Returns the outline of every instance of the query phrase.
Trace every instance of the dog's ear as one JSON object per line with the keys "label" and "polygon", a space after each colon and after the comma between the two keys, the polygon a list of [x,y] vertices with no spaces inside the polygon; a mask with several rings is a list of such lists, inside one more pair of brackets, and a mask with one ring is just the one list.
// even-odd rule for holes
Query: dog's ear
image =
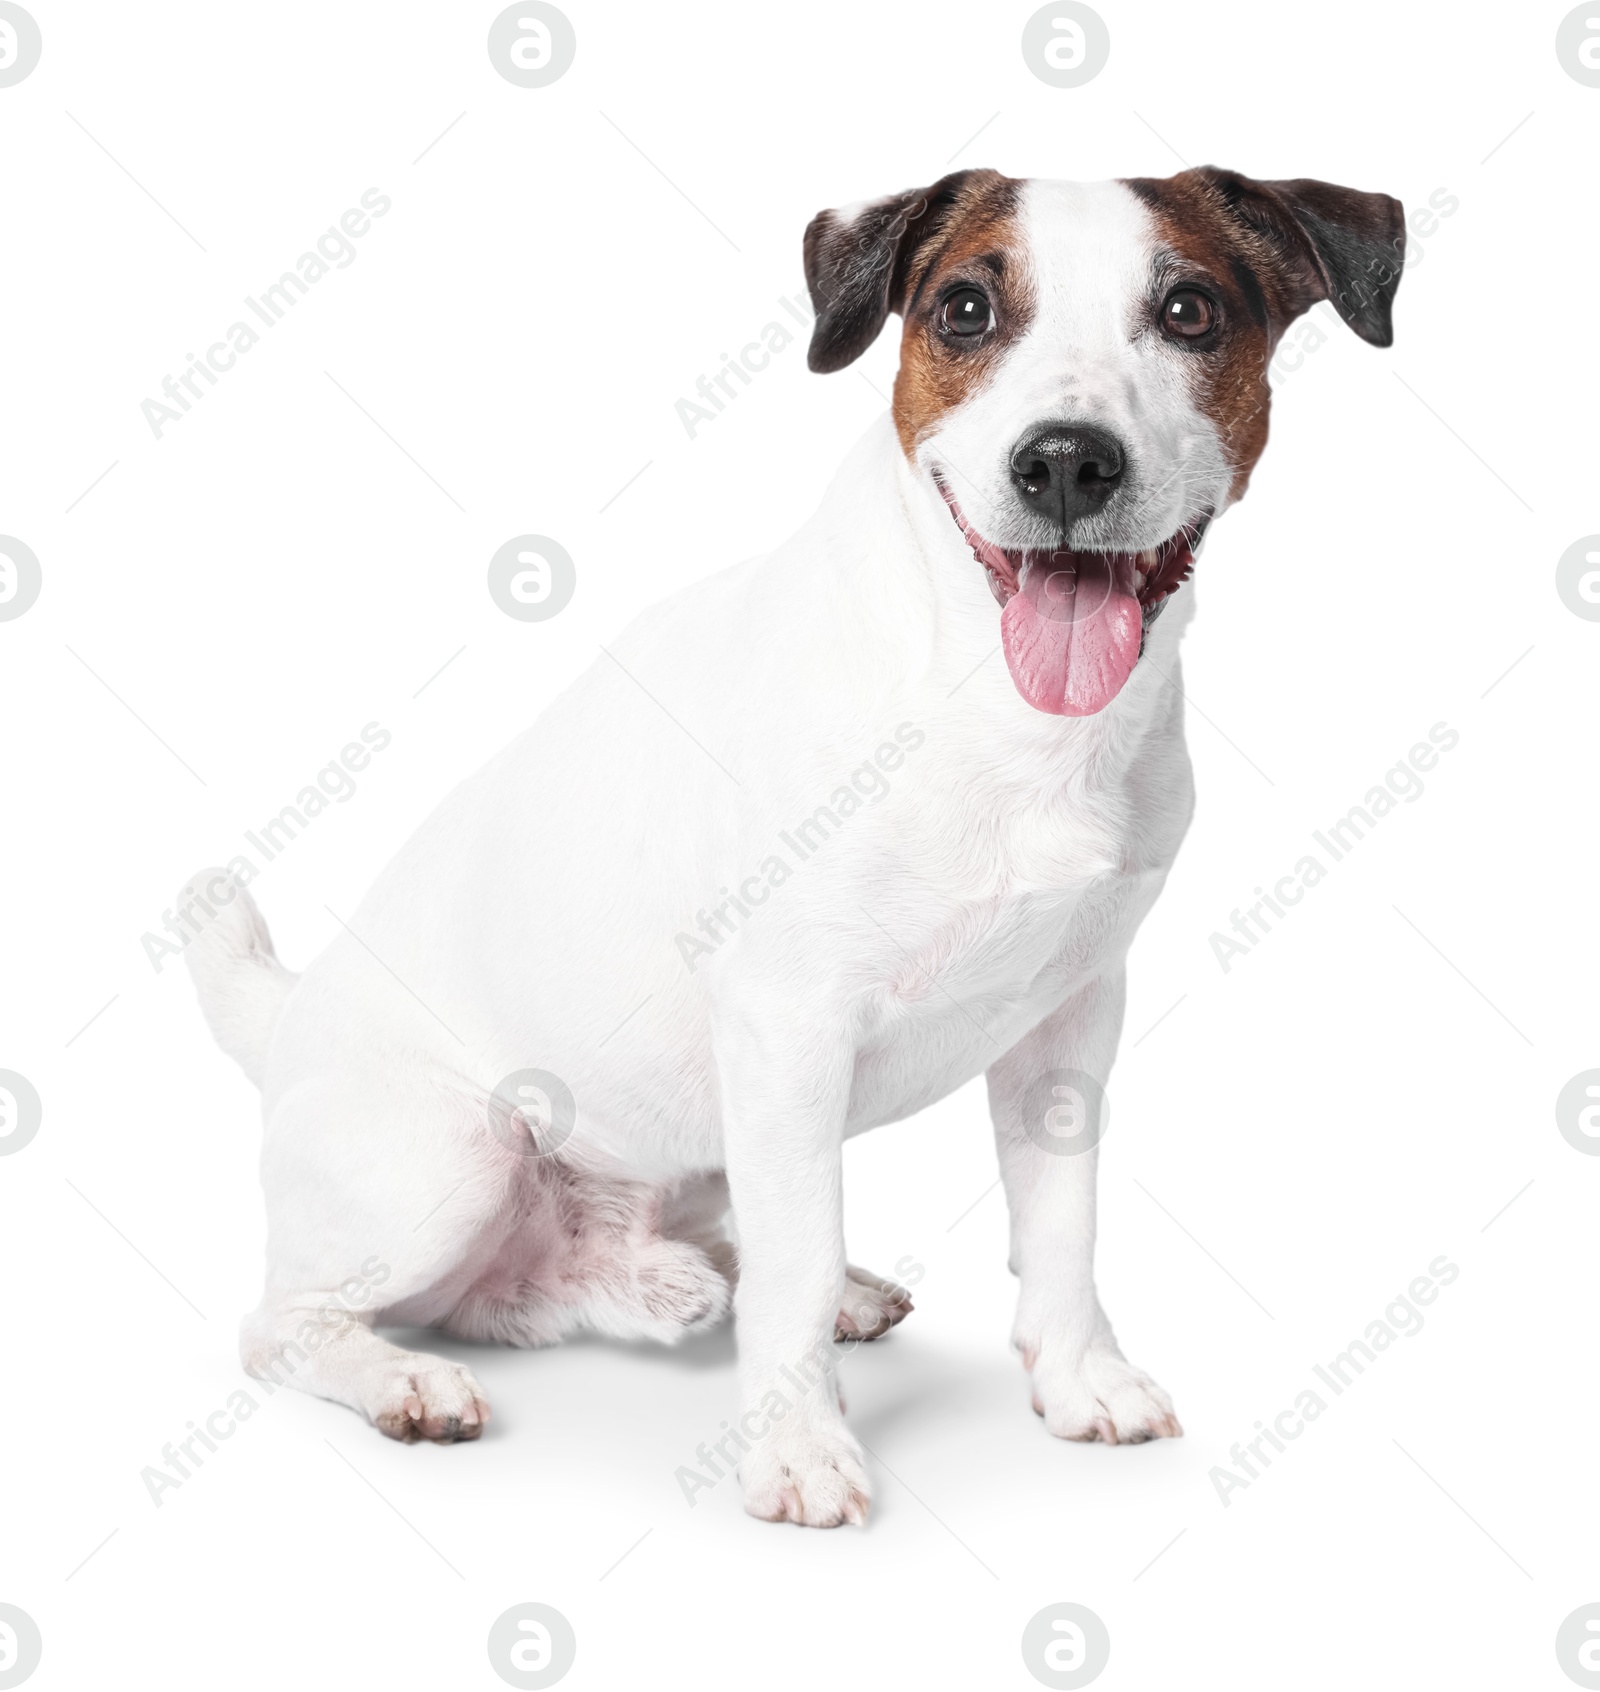
{"label": "dog's ear", "polygon": [[1403,266],[1405,243],[1404,211],[1400,202],[1386,194],[1363,192],[1311,179],[1258,181],[1210,166],[1197,171],[1221,197],[1231,217],[1243,226],[1258,254],[1274,262],[1289,319],[1325,298],[1359,337],[1379,347],[1393,343],[1392,306]]}
{"label": "dog's ear", "polygon": [[822,373],[834,372],[850,364],[874,342],[890,312],[902,310],[916,255],[944,225],[974,179],[994,177],[995,172],[962,170],[926,188],[913,189],[849,207],[820,212],[807,227],[803,243],[805,277],[816,316],[808,354],[809,369]]}

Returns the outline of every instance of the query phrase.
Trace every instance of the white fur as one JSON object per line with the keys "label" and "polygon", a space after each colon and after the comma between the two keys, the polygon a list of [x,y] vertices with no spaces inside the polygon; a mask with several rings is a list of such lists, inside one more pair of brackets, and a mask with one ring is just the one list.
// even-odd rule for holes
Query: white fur
{"label": "white fur", "polygon": [[[997,377],[906,462],[887,418],[852,450],[815,517],[777,553],[717,575],[645,613],[531,729],[449,796],[388,867],[334,944],[291,986],[244,896],[188,952],[218,1037],[263,1084],[269,1267],[262,1307],[245,1324],[246,1365],[259,1373],[286,1356],[296,1384],[352,1405],[399,1437],[469,1437],[488,1412],[465,1370],[398,1350],[372,1332],[373,1306],[331,1330],[312,1313],[378,1281],[382,1319],[531,1344],[583,1327],[667,1339],[725,1314],[735,1276],[718,1222],[729,1196],[737,1232],[741,1396],[753,1430],[763,1402],[883,1284],[847,1268],[841,1221],[841,1144],[847,1136],[904,1117],[986,1071],[1021,1289],[1014,1331],[1052,1433],[1125,1440],[1178,1431],[1165,1393],[1122,1359],[1092,1285],[1095,1156],[1050,1157],[1021,1131],[1021,1099],[1042,1071],[1070,1067],[1106,1079],[1121,1029],[1124,956],[1172,861],[1192,810],[1176,650],[1192,588],[1176,596],[1122,694],[1094,718],[1047,717],[1021,700],[998,652],[998,607],[926,470],[959,459],[980,490],[959,489],[974,525],[1004,543],[1002,465],[1025,426],[1063,413],[1108,422],[1150,474],[1176,473],[1150,509],[1150,542],[1222,495],[1203,429],[1160,350],[1127,345],[1126,321],[1151,248],[1145,215],[1123,188],[1030,187],[1024,217],[1040,288],[1040,317]],[[826,1374],[742,1459],[751,1512],[823,1525],[865,1518],[869,1481]],[[739,886],[904,723],[926,737],[889,776],[889,795],[862,807],[691,972],[674,938]],[[491,1129],[490,1092],[524,1067],[554,1072],[578,1100],[578,1129],[553,1157],[525,1156]]]}

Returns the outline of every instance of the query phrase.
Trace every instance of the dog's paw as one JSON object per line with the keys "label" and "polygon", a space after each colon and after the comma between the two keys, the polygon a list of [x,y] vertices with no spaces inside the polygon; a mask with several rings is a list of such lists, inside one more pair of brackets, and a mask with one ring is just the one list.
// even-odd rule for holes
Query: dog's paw
{"label": "dog's paw", "polygon": [[870,1487],[859,1445],[840,1421],[816,1426],[779,1422],[741,1463],[739,1471],[747,1513],[765,1520],[790,1522],[813,1527],[833,1527],[846,1523],[865,1525],[870,1504]]}
{"label": "dog's paw", "polygon": [[1114,1345],[1102,1342],[1072,1354],[1065,1348],[1022,1346],[1023,1358],[1033,1380],[1033,1407],[1053,1436],[1074,1440],[1115,1444],[1135,1444],[1161,1437],[1183,1436],[1169,1396],[1154,1380],[1124,1359]]}
{"label": "dog's paw", "polygon": [[364,1399],[369,1420],[386,1436],[408,1444],[424,1439],[443,1444],[478,1439],[491,1413],[483,1389],[467,1369],[455,1363],[423,1354],[403,1353],[382,1363]]}
{"label": "dog's paw", "polygon": [[701,1332],[722,1322],[731,1311],[733,1294],[729,1276],[709,1252],[696,1244],[656,1238],[641,1251],[633,1267],[632,1296],[638,1308],[641,1333],[669,1345],[689,1334]]}
{"label": "dog's paw", "polygon": [[852,1265],[847,1267],[845,1288],[841,1308],[836,1318],[834,1340],[873,1340],[886,1333],[913,1310],[909,1290],[897,1284]]}

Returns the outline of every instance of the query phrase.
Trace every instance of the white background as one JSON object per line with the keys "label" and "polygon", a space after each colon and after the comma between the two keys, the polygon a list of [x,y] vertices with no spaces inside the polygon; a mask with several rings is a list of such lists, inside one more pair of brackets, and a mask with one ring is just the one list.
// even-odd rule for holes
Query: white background
{"label": "white background", "polygon": [[[1595,1055],[1594,626],[1557,599],[1555,559],[1595,529],[1593,158],[1600,94],[1563,75],[1553,48],[1561,8],[1106,4],[1110,65],[1076,91],[1036,80],[1018,48],[1030,6],[568,6],[579,53],[561,82],[524,91],[494,73],[484,46],[495,5],[177,7],[38,3],[43,62],[0,99],[6,322],[0,526],[38,552],[44,592],[0,637],[6,792],[0,1058],[42,1093],[44,1129],[0,1170],[4,1337],[0,1590],[44,1631],[38,1687],[497,1685],[484,1646],[493,1618],[527,1599],[559,1607],[579,1637],[570,1685],[1033,1687],[1018,1647],[1028,1617],[1063,1599],[1090,1605],[1112,1633],[1104,1687],[1567,1687],[1552,1646],[1561,1619],[1600,1596],[1594,1553],[1594,1205],[1600,1169],[1556,1133],[1556,1092]],[[257,1299],[262,1250],[254,1093],[208,1038],[181,966],[154,972],[139,945],[193,867],[229,856],[373,719],[394,743],[253,885],[291,968],[311,957],[435,800],[537,714],[642,605],[791,533],[892,380],[892,333],[854,371],[811,377],[798,340],[691,441],[672,407],[801,287],[800,232],[816,210],[983,163],[1020,176],[1167,175],[1183,161],[1459,201],[1404,280],[1391,352],[1337,334],[1283,381],[1254,488],[1209,540],[1185,660],[1200,808],[1168,889],[1138,939],[1102,1174],[1101,1292],[1126,1350],[1173,1392],[1187,1438],[1116,1450],[1050,1440],[1007,1343],[1014,1291],[981,1084],[847,1151],[850,1256],[883,1272],[908,1255],[924,1269],[910,1321],[842,1367],[853,1425],[874,1453],[871,1527],[823,1534],[754,1523],[727,1482],[687,1509],[672,1473],[734,1408],[730,1333],[670,1352],[587,1341],[536,1354],[453,1345],[488,1385],[497,1420],[477,1446],[399,1448],[335,1405],[281,1392],[157,1510],[139,1472],[241,1386],[235,1322]],[[1251,955],[1223,974],[1207,940],[1441,720],[1461,744]],[[1462,1271],[1426,1317],[1227,1509],[1207,1476],[1441,1253]],[[374,185],[394,202],[338,269],[158,441],[139,406]],[[526,531],[556,536],[577,561],[577,596],[551,623],[514,623],[486,594],[489,555]]]}

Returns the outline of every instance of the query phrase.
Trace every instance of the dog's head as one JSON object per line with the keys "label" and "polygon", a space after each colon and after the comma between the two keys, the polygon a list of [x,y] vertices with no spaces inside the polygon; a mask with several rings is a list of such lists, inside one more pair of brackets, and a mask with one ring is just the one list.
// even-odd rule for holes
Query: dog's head
{"label": "dog's head", "polygon": [[1145,630],[1188,576],[1207,524],[1243,492],[1268,435],[1268,362],[1286,326],[1325,298],[1362,339],[1387,347],[1405,243],[1401,206],[1392,198],[1308,180],[1258,182],[1208,166],[1171,177],[1090,184],[1011,179],[986,170],[956,172],[933,185],[815,217],[804,237],[806,276],[817,315],[808,360],[817,372],[845,367],[873,342],[891,311],[904,319],[892,415],[910,466],[938,490],[1000,603],[1004,650],[1019,692],[1039,710],[1072,716],[1098,712],[1117,694],[1141,654]]}

